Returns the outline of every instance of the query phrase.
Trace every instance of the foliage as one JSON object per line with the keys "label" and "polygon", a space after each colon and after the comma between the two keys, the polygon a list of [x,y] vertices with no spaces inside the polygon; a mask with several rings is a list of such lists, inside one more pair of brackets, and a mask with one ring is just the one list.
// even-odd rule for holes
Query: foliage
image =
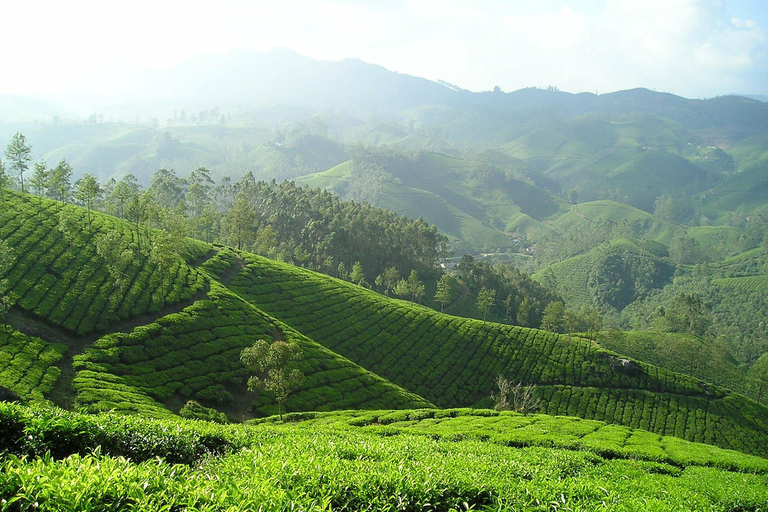
{"label": "foliage", "polygon": [[275,395],[275,399],[278,405],[278,410],[281,420],[283,413],[283,404],[288,395],[298,387],[304,379],[303,373],[292,364],[303,357],[298,344],[277,340],[270,344],[267,340],[259,339],[250,347],[244,348],[240,355],[241,362],[252,372],[258,372],[258,375],[251,375],[248,380],[248,391],[263,389]]}
{"label": "foliage", "polygon": [[[4,207],[0,212],[0,240],[14,247],[16,261],[7,276],[8,290],[18,297],[17,306],[71,332],[81,335],[105,329],[121,320],[159,309],[163,306],[160,273],[148,258],[141,256],[130,258],[120,256],[105,264],[104,236],[122,240],[114,249],[131,246],[140,236],[128,223],[97,213],[93,213],[91,233],[84,229],[86,218],[85,211],[70,205],[63,207],[58,203],[44,199],[42,204],[26,195],[10,192]],[[178,257],[167,277],[167,303],[174,303],[191,298],[204,287],[204,276]],[[114,296],[119,281],[125,293]],[[206,246],[196,242],[191,246]],[[100,254],[98,241],[102,241]]]}
{"label": "foliage", "polygon": [[183,418],[209,421],[217,423],[225,424],[229,422],[225,414],[213,408],[205,407],[198,402],[193,400],[189,400],[182,407],[179,412],[179,415]]}
{"label": "foliage", "polygon": [[0,333],[0,385],[14,391],[24,400],[37,401],[42,401],[49,395],[60,376],[61,371],[56,365],[68,349],[65,345],[48,343],[40,338],[28,336],[16,331],[6,329]]}
{"label": "foliage", "polygon": [[11,453],[1,457],[0,490],[8,509],[69,510],[141,509],[146,510],[424,510],[490,509],[495,510],[760,510],[767,506],[768,467],[764,459],[597,422],[483,410],[445,410],[381,411],[314,414],[294,425],[229,426],[177,420],[150,420],[109,415],[86,416],[54,410],[34,409],[0,403],[0,439]]}
{"label": "foliage", "polygon": [[18,131],[12,138],[5,151],[5,155],[7,159],[9,168],[17,174],[21,187],[21,192],[25,191],[23,174],[27,171],[31,160],[31,146],[27,141],[26,137]]}
{"label": "foliage", "polygon": [[[242,351],[252,345],[254,338],[267,339],[279,331],[288,342],[301,344],[304,357],[296,366],[306,375],[305,385],[286,399],[285,406],[295,411],[324,410],[346,408],[429,407],[429,402],[390,383],[315,343],[248,304],[220,285],[213,283],[207,299],[197,301],[180,312],[163,316],[153,323],[141,326],[126,334],[110,334],[99,339],[81,355],[75,356],[75,368],[79,371],[74,381],[78,402],[92,412],[114,410],[156,416],[166,416],[176,397],[200,402],[205,406],[229,412],[233,418],[277,413],[274,400],[263,395],[239,408],[234,408],[235,396],[241,397],[249,373],[238,360]],[[225,249],[206,263],[206,268],[226,272],[228,260],[236,262],[233,249]]]}
{"label": "foliage", "polygon": [[643,428],[662,435],[672,435],[738,449],[750,453],[766,453],[761,438],[768,442],[768,426],[765,422],[765,408],[745,398],[687,376],[633,361],[596,347],[592,340],[444,315],[416,305],[391,300],[358,287],[277,262],[248,256],[246,269],[229,283],[231,289],[278,319],[339,354],[443,407],[488,405],[487,398],[494,385],[492,376],[501,374],[514,381],[535,385],[544,412],[604,420],[635,428]]}
{"label": "foliage", "polygon": [[488,289],[482,286],[478,292],[477,299],[477,306],[483,313],[483,321],[485,321],[487,315],[488,309],[494,305],[496,296],[496,289]]}

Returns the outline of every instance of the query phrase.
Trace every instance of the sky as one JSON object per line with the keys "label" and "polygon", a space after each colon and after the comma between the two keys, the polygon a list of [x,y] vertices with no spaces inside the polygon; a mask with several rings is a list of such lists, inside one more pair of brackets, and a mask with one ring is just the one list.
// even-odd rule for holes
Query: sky
{"label": "sky", "polygon": [[768,0],[325,0],[133,0],[129,2],[107,2],[103,0],[30,0],[4,3],[0,36],[0,92],[31,96],[78,91],[82,93],[130,92],[132,70],[167,68],[203,54],[221,54],[234,49],[261,51],[285,47],[313,58],[336,61],[354,57],[402,73],[444,81],[475,91],[554,86],[564,91],[600,93],[642,87],[692,98],[704,98],[733,93],[768,95]]}

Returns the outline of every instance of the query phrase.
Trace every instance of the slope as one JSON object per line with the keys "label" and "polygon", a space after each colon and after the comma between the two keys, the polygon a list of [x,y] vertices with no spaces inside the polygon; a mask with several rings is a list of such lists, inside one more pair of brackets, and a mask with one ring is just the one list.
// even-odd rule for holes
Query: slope
{"label": "slope", "polygon": [[[7,277],[16,305],[9,316],[12,331],[0,333],[0,383],[28,399],[50,398],[61,404],[77,404],[93,410],[116,410],[166,416],[193,398],[237,417],[250,416],[253,400],[260,415],[273,412],[269,397],[251,395],[245,391],[246,373],[239,360],[240,351],[259,338],[297,340],[306,355],[300,366],[307,378],[304,386],[286,405],[300,409],[424,407],[432,404],[388,382],[294,332],[225,289],[212,276],[213,269],[221,270],[226,279],[227,269],[236,269],[240,261],[232,251],[215,249],[209,244],[187,239],[181,253],[165,276],[155,263],[148,241],[156,233],[106,215],[91,212],[93,220],[89,228],[82,208],[4,190],[4,201],[0,216],[0,238],[14,247],[14,262]],[[116,268],[98,248],[108,234],[119,235],[109,241],[131,252],[131,258]]]}
{"label": "slope", "polygon": [[768,440],[768,425],[765,408],[739,395],[732,395],[696,379],[625,359],[597,348],[589,341],[536,330],[488,323],[445,315],[402,301],[389,299],[347,283],[258,257],[248,257],[246,267],[229,285],[236,293],[319,343],[441,406],[471,406],[486,403],[496,375],[505,375],[515,380],[537,385],[544,404],[541,409],[550,414],[566,414],[598,419],[759,454],[767,454],[763,440]]}

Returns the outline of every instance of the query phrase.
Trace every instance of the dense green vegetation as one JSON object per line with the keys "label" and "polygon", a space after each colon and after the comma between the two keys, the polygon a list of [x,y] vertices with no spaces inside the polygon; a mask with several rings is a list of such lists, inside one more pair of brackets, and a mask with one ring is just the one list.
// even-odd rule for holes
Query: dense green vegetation
{"label": "dense green vegetation", "polygon": [[[115,218],[92,212],[91,230],[79,229],[87,223],[83,209],[8,191],[2,212],[4,241],[15,246],[13,264],[8,270],[9,289],[15,300],[13,326],[45,335],[52,343],[11,330],[2,333],[0,384],[28,399],[54,398],[59,403],[84,407],[91,411],[116,410],[162,417],[175,413],[191,398],[226,412],[234,419],[272,413],[274,405],[267,395],[247,395],[244,385],[248,373],[239,360],[240,351],[259,337],[293,339],[301,344],[306,356],[301,365],[307,379],[304,387],[285,403],[289,410],[325,410],[341,408],[423,407],[431,404],[369,372],[295,332],[237,297],[210,278],[210,272],[235,272],[240,260],[235,252],[188,239],[177,246],[186,259],[200,266],[194,268],[175,252],[161,293],[162,277],[154,250],[163,232],[136,227]],[[101,239],[129,253],[128,258],[109,258],[115,251],[102,251]],[[63,230],[62,211],[72,212],[70,230]],[[145,241],[139,250],[136,233]],[[38,321],[49,327],[30,327]],[[73,245],[66,243],[71,233]]]}
{"label": "dense green vegetation", "polygon": [[445,315],[402,301],[390,300],[357,286],[250,255],[245,269],[229,283],[230,288],[260,308],[321,344],[401,386],[415,392],[439,406],[473,406],[486,404],[496,375],[505,375],[513,380],[537,385],[543,412],[599,419],[687,439],[712,443],[753,453],[764,453],[762,442],[755,439],[766,435],[765,408],[741,396],[707,385],[696,379],[625,359],[615,354],[599,350],[588,340],[529,329],[493,324]]}
{"label": "dense green vegetation", "polygon": [[[766,463],[764,459],[589,421],[482,411],[440,410],[313,415],[297,425],[285,424],[225,427],[199,422],[158,421],[109,415],[87,416],[4,405],[0,407],[0,424],[5,431],[0,486],[5,509],[74,510],[132,509],[241,510],[272,509],[314,510],[407,509],[553,510],[667,510],[671,509],[758,510],[766,506]],[[543,428],[562,435],[541,434]]]}
{"label": "dense green vegetation", "polygon": [[0,386],[11,389],[26,400],[36,401],[43,400],[52,390],[62,371],[55,364],[61,359],[67,347],[61,344],[50,344],[39,338],[31,337],[12,330],[0,330]]}
{"label": "dense green vegetation", "polygon": [[[766,508],[768,435],[768,339],[764,320],[768,315],[768,207],[765,200],[768,118],[764,103],[729,97],[696,102],[640,89],[598,96],[537,90],[475,94],[443,87],[424,105],[422,91],[401,103],[383,102],[366,122],[353,112],[284,105],[233,115],[218,108],[175,112],[160,131],[157,118],[144,126],[109,122],[95,113],[84,125],[58,120],[21,128],[0,121],[0,135],[10,138],[0,172],[0,384],[37,408],[0,404],[0,510],[93,510],[134,508],[155,510],[326,509],[759,510]],[[255,342],[301,352],[292,393],[245,392],[257,365],[240,358]],[[495,394],[504,381],[531,391],[533,399],[520,409],[544,414],[436,407],[505,407]],[[49,401],[93,416],[48,409]],[[176,415],[220,423],[183,422]],[[249,426],[224,425],[253,418]]]}
{"label": "dense green vegetation", "polygon": [[92,411],[125,410],[154,414],[161,406],[156,401],[152,407],[147,404],[149,398],[165,404],[174,411],[182,406],[177,397],[189,397],[228,411],[237,419],[251,415],[251,401],[256,400],[255,409],[261,414],[276,412],[276,407],[268,396],[241,403],[239,411],[233,404],[236,395],[243,396],[249,371],[240,363],[240,352],[258,338],[283,339],[300,343],[305,357],[297,365],[307,376],[301,388],[285,401],[288,410],[326,410],[350,408],[379,408],[387,404],[394,407],[430,406],[428,402],[395,386],[331,352],[264,314],[218,285],[214,285],[206,300],[200,300],[180,312],[162,317],[154,323],[136,328],[131,333],[108,335],[99,339],[81,356],[76,357],[75,366],[79,371],[75,381],[78,401]]}
{"label": "dense green vegetation", "polygon": [[[140,251],[136,245],[137,232],[131,230],[129,224],[106,216],[95,216],[88,229],[84,229],[86,210],[53,201],[7,191],[0,217],[0,237],[13,247],[16,261],[7,276],[8,285],[13,292],[19,307],[79,335],[107,329],[119,321],[147,313],[156,313],[167,305],[190,299],[204,288],[204,277],[177,255],[169,270],[170,277],[161,285],[162,275],[157,265],[153,264],[148,250]],[[100,236],[116,233],[118,242],[133,246],[133,256],[114,268],[95,248]],[[188,259],[199,257],[211,249],[207,243],[188,241],[182,249]],[[142,232],[137,237],[147,236]]]}

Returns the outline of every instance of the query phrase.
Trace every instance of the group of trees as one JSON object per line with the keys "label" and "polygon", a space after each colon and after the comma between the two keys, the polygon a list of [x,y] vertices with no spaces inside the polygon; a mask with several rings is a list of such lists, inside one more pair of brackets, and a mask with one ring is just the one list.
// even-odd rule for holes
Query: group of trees
{"label": "group of trees", "polygon": [[477,299],[477,307],[485,319],[490,312],[496,318],[504,322],[529,327],[541,327],[544,309],[552,301],[562,300],[557,293],[533,280],[530,276],[519,269],[508,264],[493,264],[483,261],[477,263],[471,255],[464,255],[455,269],[455,275]]}

